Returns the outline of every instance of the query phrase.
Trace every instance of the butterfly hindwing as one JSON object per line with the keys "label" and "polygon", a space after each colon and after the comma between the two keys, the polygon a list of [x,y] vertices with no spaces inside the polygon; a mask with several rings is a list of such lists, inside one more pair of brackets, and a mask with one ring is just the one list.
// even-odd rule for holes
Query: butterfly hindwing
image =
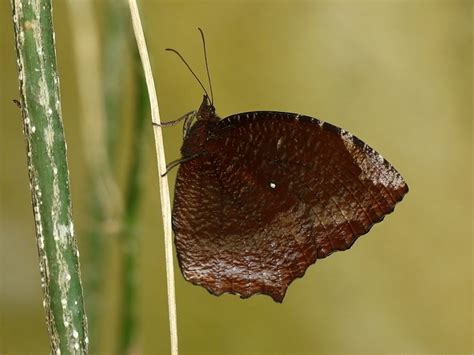
{"label": "butterfly hindwing", "polygon": [[266,294],[281,302],[288,286],[294,279],[302,276],[309,265],[333,252],[349,248],[360,235],[367,233],[371,226],[384,218],[409,189],[396,170],[376,152],[360,140],[344,130],[310,117],[280,112],[250,112],[230,116],[217,123],[204,147],[206,154],[181,165],[178,172],[173,213],[173,227],[180,266],[186,279],[207,288],[212,294],[236,293],[246,298],[256,293]]}

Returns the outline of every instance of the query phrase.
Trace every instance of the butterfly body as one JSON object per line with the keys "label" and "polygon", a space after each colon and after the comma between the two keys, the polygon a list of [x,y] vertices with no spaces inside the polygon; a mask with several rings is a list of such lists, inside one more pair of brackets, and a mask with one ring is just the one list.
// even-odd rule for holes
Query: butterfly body
{"label": "butterfly body", "polygon": [[204,146],[220,119],[216,114],[213,105],[210,104],[208,97],[204,95],[202,104],[196,114],[196,120],[185,134],[185,139],[181,148],[181,153],[184,158],[199,154],[204,152]]}
{"label": "butterfly body", "polygon": [[350,133],[332,125],[307,116],[290,113],[266,111],[243,113],[220,119],[205,95],[195,121],[186,134],[181,151],[185,160],[178,169],[173,212],[173,227],[180,268],[185,278],[192,283],[203,286],[214,294],[233,293],[245,298],[258,293],[267,294],[278,302],[282,301],[290,282],[303,275],[310,265],[333,252],[350,248],[358,237],[368,232],[372,225],[381,221],[408,192],[408,187],[397,171],[375,151]]}

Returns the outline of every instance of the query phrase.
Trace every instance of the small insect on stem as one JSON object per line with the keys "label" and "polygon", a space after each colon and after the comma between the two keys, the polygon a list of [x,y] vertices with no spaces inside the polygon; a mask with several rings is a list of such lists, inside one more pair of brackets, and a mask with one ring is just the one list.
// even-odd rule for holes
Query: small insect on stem
{"label": "small insect on stem", "polygon": [[12,100],[15,105],[20,109],[22,108],[22,105],[20,101],[16,99],[14,99]]}

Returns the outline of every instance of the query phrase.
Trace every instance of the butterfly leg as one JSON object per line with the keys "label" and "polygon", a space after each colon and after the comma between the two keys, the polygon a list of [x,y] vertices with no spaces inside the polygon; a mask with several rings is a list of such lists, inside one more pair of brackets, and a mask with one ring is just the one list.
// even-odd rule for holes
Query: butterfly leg
{"label": "butterfly leg", "polygon": [[198,112],[194,110],[189,112],[175,120],[157,123],[156,122],[152,122],[153,125],[156,126],[164,127],[167,126],[173,126],[180,122],[180,121],[185,120],[185,123],[188,119],[189,121],[189,117],[195,117],[197,113]]}
{"label": "butterfly leg", "polygon": [[196,117],[197,113],[196,111],[192,111],[193,114],[189,114],[185,119],[183,126],[183,139],[185,139],[188,135],[190,131],[192,125],[197,116]]}
{"label": "butterfly leg", "polygon": [[168,172],[178,165],[184,162],[186,162],[194,159],[203,154],[201,153],[197,153],[186,157],[182,157],[167,164],[165,173],[160,176],[163,177],[168,174]]}

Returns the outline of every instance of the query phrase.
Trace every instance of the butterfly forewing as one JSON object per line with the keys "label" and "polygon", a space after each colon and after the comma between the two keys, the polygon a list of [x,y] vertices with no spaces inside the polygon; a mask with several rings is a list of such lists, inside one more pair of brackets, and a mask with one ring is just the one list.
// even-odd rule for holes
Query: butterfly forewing
{"label": "butterfly forewing", "polygon": [[251,112],[230,116],[217,123],[204,147],[206,154],[181,165],[177,177],[173,220],[179,263],[185,278],[208,289],[212,294],[236,293],[246,298],[256,293],[266,294],[281,302],[288,286],[294,279],[302,276],[309,265],[333,252],[349,248],[357,238],[390,213],[409,189],[396,170],[376,152],[357,138],[334,126],[306,116],[277,112]]}

